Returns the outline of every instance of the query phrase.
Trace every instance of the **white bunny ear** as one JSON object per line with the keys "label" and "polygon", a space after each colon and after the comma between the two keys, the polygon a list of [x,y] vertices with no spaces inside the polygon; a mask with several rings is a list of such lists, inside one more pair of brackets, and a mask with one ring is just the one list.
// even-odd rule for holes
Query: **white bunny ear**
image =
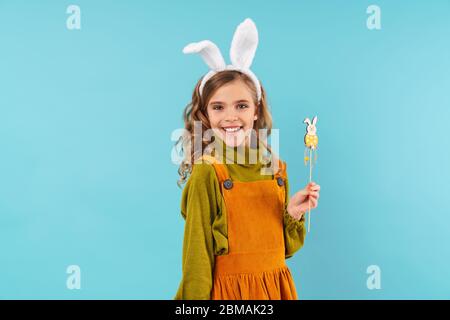
{"label": "white bunny ear", "polygon": [[306,119],[302,122],[309,124],[307,125],[311,125],[310,119],[309,118],[305,118]]}
{"label": "white bunny ear", "polygon": [[218,47],[212,42],[208,40],[206,40],[199,42],[195,43],[191,43],[184,47],[183,53],[187,54],[194,53],[198,53],[209,67],[209,68],[213,70],[217,70],[224,69],[226,66],[224,59]]}
{"label": "white bunny ear", "polygon": [[231,45],[230,54],[231,61],[234,66],[244,69],[249,69],[253,61],[258,43],[258,34],[255,23],[251,19],[247,18],[238,26],[234,34]]}
{"label": "white bunny ear", "polygon": [[315,125],[317,121],[317,117],[316,115],[313,119],[313,120],[312,124]]}

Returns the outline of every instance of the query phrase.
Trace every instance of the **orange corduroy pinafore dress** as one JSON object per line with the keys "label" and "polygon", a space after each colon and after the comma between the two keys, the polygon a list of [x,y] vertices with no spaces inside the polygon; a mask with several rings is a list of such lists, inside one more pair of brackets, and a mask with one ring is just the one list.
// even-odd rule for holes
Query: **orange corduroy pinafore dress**
{"label": "orange corduroy pinafore dress", "polygon": [[285,193],[286,166],[284,162],[278,160],[280,170],[274,175],[273,179],[248,182],[232,181],[225,164],[217,162],[215,158],[208,156],[208,162],[213,165],[220,185],[226,208],[228,231],[228,254],[215,256],[213,283],[211,294],[211,300],[297,300],[297,294],[294,282],[290,271],[285,261],[285,251],[283,217],[284,213]]}

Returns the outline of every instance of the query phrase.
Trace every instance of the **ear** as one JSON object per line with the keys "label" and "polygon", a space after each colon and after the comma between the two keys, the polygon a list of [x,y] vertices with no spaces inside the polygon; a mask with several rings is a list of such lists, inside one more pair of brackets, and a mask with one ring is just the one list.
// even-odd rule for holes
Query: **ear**
{"label": "ear", "polygon": [[302,122],[309,124],[307,125],[311,125],[310,119],[309,118],[305,118],[306,119]]}
{"label": "ear", "polygon": [[315,125],[317,121],[317,117],[316,115],[313,119],[313,120],[312,124]]}
{"label": "ear", "polygon": [[234,34],[231,45],[230,52],[230,56],[232,65],[244,69],[249,69],[253,61],[258,43],[258,34],[255,23],[251,19],[247,18],[238,26]]}
{"label": "ear", "polygon": [[184,47],[183,53],[187,54],[194,53],[198,53],[211,70],[217,70],[224,69],[226,65],[223,57],[218,47],[212,42],[208,40],[206,40],[199,42],[195,43],[191,43]]}

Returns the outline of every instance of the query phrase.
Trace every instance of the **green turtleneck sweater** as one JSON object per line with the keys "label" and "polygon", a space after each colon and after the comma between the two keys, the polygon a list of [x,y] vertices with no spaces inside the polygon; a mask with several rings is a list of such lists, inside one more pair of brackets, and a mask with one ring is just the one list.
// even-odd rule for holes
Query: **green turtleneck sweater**
{"label": "green turtleneck sweater", "polygon": [[[219,183],[213,166],[206,162],[193,165],[191,174],[182,192],[181,207],[181,214],[185,221],[182,260],[182,279],[174,300],[209,300],[213,282],[213,275],[215,255],[224,255],[228,253],[227,222],[225,202],[221,194]],[[222,140],[218,140],[223,147],[222,158],[232,180],[245,182],[258,180],[273,179],[273,175],[261,175],[261,169],[263,165],[257,156],[253,158],[248,158],[252,155],[258,155],[258,148],[250,147],[240,148],[227,146]],[[288,213],[286,209],[289,198],[289,189],[288,178],[285,182],[286,198],[284,219],[285,259],[289,258],[303,246],[305,236],[304,215],[301,220],[297,220]],[[245,164],[235,163],[227,164],[226,159],[237,159],[238,155],[242,157],[245,152]],[[257,163],[249,164],[249,159],[258,159]]]}

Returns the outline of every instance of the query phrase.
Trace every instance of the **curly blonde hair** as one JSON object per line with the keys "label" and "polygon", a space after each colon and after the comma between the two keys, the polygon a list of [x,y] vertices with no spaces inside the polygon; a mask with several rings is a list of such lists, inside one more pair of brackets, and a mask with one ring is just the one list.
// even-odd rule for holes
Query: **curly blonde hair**
{"label": "curly blonde hair", "polygon": [[[183,155],[183,159],[178,169],[178,173],[181,178],[176,182],[180,188],[187,180],[192,171],[192,167],[196,159],[202,156],[205,149],[211,141],[207,140],[202,136],[195,136],[194,129],[194,122],[200,121],[202,125],[201,133],[211,128],[207,112],[207,107],[211,98],[218,89],[223,86],[234,81],[241,81],[247,86],[251,93],[257,109],[257,116],[253,128],[256,133],[257,143],[261,143],[271,155],[272,153],[270,146],[263,141],[259,139],[259,129],[267,129],[267,137],[270,136],[272,125],[272,118],[269,109],[264,88],[261,84],[261,99],[258,104],[256,89],[252,80],[245,74],[239,71],[233,70],[226,70],[217,73],[206,82],[201,96],[199,90],[201,78],[197,83],[193,92],[191,101],[185,108],[183,114],[183,118],[185,129],[185,135],[181,136],[175,144],[175,148],[180,150]],[[201,150],[192,150],[192,140],[199,139],[202,141]]]}

